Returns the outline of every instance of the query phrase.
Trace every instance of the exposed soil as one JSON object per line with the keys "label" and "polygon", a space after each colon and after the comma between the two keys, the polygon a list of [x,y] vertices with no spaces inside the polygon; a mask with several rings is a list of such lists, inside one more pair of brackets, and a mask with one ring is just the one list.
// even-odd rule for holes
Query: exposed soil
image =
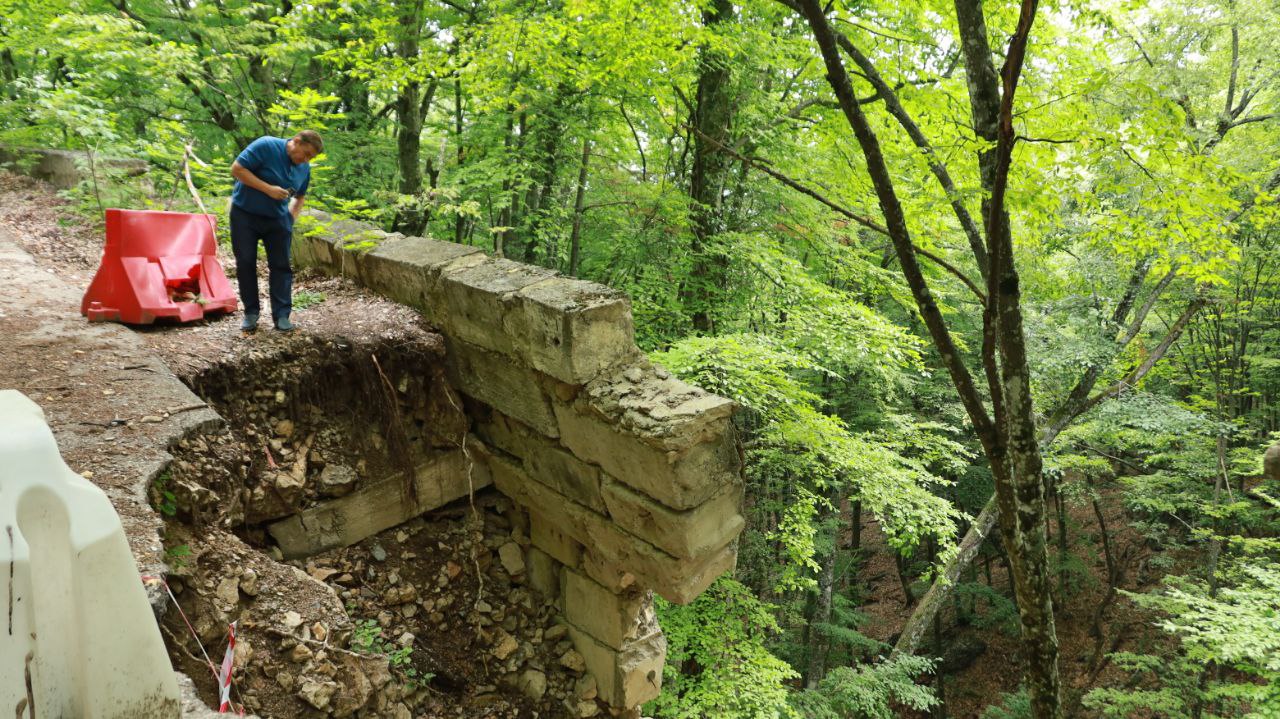
{"label": "exposed soil", "polygon": [[[1090,717],[1079,701],[1088,691],[1099,687],[1124,685],[1131,677],[1110,664],[1105,654],[1128,650],[1167,640],[1151,626],[1152,618],[1121,595],[1111,597],[1102,616],[1102,637],[1094,636],[1094,618],[1107,594],[1107,572],[1097,519],[1090,503],[1067,501],[1066,510],[1070,557],[1062,591],[1055,589],[1057,633],[1064,708],[1069,717]],[[1018,692],[1024,664],[1020,654],[1016,614],[1005,624],[985,625],[997,609],[989,600],[974,598],[969,618],[958,620],[955,601],[941,612],[943,669],[945,677],[946,718],[977,719],[987,707],[1000,704],[1001,694]],[[869,617],[863,633],[891,644],[915,607],[907,604],[892,554],[876,521],[864,518],[862,541],[868,557],[859,574],[870,582],[866,595],[872,599],[858,610]],[[1145,569],[1153,551],[1131,527],[1118,491],[1103,491],[1100,504],[1122,576],[1117,588],[1138,593],[1152,590],[1160,578]],[[1008,573],[999,557],[979,555],[967,581],[989,586],[1006,598],[1012,596]],[[1051,560],[1059,567],[1056,539],[1059,528],[1055,518],[1050,526]],[[928,634],[920,652],[928,654],[932,634]],[[1002,603],[1002,608],[1012,612],[1012,603]]]}
{"label": "exposed soil", "polygon": [[[182,611],[167,610],[161,625],[175,665],[188,674],[207,703],[216,704],[211,662],[220,663],[229,621],[237,620],[235,703],[264,717],[540,717],[608,715],[550,606],[524,583],[524,571],[511,548],[527,545],[527,517],[498,493],[485,490],[347,547],[284,563],[266,528],[270,522],[394,476],[439,453],[458,452],[468,424],[440,369],[443,341],[408,308],[373,297],[342,280],[299,274],[294,291],[320,301],[294,309],[298,332],[241,334],[237,314],[188,324],[139,327],[84,322],[76,305],[99,262],[102,229],[76,215],[47,186],[0,172],[0,250],[17,245],[27,252],[5,255],[4,295],[0,295],[0,333],[20,339],[0,346],[0,386],[17,388],[42,403],[68,463],[112,495],[145,574],[168,566],[167,583],[152,581],[152,595],[172,593]],[[156,539],[163,519],[163,548]]]}
{"label": "exposed soil", "polygon": [[[122,520],[133,553],[144,575],[160,572],[164,560],[157,532],[161,520],[145,501],[145,484],[170,461],[165,448],[185,434],[217,421],[216,417],[133,332],[117,324],[87,324],[78,314],[79,299],[91,275],[84,268],[83,235],[87,228],[73,220],[60,224],[57,197],[30,181],[0,174],[0,338],[0,388],[18,390],[41,406],[67,464],[104,490]],[[48,250],[58,259],[34,259],[21,246]]]}
{"label": "exposed soil", "polygon": [[[556,716],[581,714],[580,701],[591,703],[592,687],[550,604],[523,585],[525,570],[495,557],[501,546],[528,544],[527,519],[507,499],[488,491],[378,534],[354,546],[329,551],[283,566],[265,526],[323,501],[338,498],[462,444],[467,422],[439,367],[443,351],[441,338],[423,327],[399,325],[395,334],[367,341],[294,335],[285,345],[258,348],[248,356],[219,363],[185,379],[229,420],[225,430],[186,440],[177,451],[168,483],[153,490],[153,502],[175,516],[165,542],[178,567],[178,598],[202,640],[216,645],[228,621],[239,617],[241,644],[254,647],[239,687],[247,707],[268,717],[347,715],[356,710],[391,716]],[[166,622],[175,656],[212,700],[214,688],[178,615]]]}

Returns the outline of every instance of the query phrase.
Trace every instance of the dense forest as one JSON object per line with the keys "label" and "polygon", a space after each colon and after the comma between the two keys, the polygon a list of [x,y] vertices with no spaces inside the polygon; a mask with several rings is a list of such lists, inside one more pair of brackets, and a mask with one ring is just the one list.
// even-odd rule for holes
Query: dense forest
{"label": "dense forest", "polygon": [[[1280,433],[1280,13],[1275,0],[862,1],[590,0],[0,0],[0,144],[84,149],[90,158],[145,158],[151,169],[142,184],[99,162],[72,196],[88,214],[104,206],[192,209],[189,180],[212,207],[231,192],[230,161],[253,138],[315,128],[325,137],[308,205],[405,233],[459,242],[619,288],[631,296],[640,347],[676,375],[739,402],[748,517],[736,570],[689,606],[659,605],[670,648],[662,696],[644,709],[652,717],[1280,717],[1280,480],[1263,475],[1263,453]],[[963,680],[961,670],[1008,653],[1016,674]]]}

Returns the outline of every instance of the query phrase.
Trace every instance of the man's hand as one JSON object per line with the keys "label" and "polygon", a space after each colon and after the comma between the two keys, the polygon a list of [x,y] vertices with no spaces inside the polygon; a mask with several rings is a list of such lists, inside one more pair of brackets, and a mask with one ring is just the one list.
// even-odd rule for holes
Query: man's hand
{"label": "man's hand", "polygon": [[244,184],[267,195],[277,201],[284,201],[291,196],[290,190],[270,184],[262,180],[249,170],[241,165],[235,160],[232,166],[231,173],[234,178]]}

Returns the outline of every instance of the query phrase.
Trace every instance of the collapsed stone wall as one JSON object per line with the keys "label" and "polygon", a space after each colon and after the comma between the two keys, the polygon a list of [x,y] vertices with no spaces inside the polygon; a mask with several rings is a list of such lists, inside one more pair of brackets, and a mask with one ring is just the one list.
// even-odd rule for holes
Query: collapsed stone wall
{"label": "collapsed stone wall", "polygon": [[523,550],[529,584],[556,603],[604,699],[614,706],[633,707],[658,695],[667,645],[652,611],[653,592],[679,604],[691,601],[736,562],[736,539],[743,526],[740,454],[731,422],[734,403],[687,384],[647,361],[635,345],[630,305],[625,295],[611,288],[485,254],[479,248],[382,232],[369,226],[312,212],[300,222],[294,237],[294,262],[344,276],[418,310],[446,336],[446,367],[450,381],[464,396],[474,435],[466,454],[501,491],[528,510],[529,536]]}
{"label": "collapsed stone wall", "polygon": [[[59,189],[68,189],[76,186],[86,175],[90,160],[87,153],[78,151],[36,148],[23,148],[0,146],[0,166],[15,165],[22,173],[49,183]],[[143,175],[147,170],[147,163],[143,160],[98,157],[96,161],[104,168],[124,172],[130,176]]]}

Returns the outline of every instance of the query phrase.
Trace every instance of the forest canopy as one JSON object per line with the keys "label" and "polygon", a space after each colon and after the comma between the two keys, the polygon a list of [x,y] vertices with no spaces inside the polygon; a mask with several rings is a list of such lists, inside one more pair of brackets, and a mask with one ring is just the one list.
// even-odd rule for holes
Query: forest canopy
{"label": "forest canopy", "polygon": [[[326,149],[314,164],[308,205],[390,230],[457,242],[622,289],[631,297],[640,347],[679,377],[737,401],[745,467],[747,524],[736,569],[690,606],[660,605],[669,648],[662,696],[645,708],[654,717],[1241,717],[1280,717],[1280,477],[1264,475],[1261,457],[1280,427],[1280,6],[1273,0],[851,2],[686,0],[278,0],[0,0],[0,145],[65,148],[148,161],[143,182],[100,164],[70,196],[89,214],[108,206],[194,210],[186,173],[211,208],[231,194],[230,162],[255,137],[318,130]],[[981,669],[998,650],[1015,657],[1015,677]]]}

